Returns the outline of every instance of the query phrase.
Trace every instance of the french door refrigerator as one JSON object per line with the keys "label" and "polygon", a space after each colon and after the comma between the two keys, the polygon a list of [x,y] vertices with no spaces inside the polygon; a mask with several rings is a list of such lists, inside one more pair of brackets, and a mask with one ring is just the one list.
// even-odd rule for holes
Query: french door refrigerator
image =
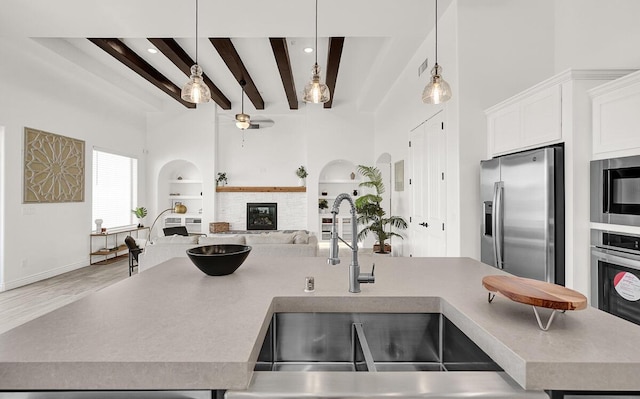
{"label": "french door refrigerator", "polygon": [[515,275],[563,285],[565,284],[564,256],[564,162],[562,146],[552,146],[494,158],[490,160],[481,161],[481,198],[482,204],[481,261]]}

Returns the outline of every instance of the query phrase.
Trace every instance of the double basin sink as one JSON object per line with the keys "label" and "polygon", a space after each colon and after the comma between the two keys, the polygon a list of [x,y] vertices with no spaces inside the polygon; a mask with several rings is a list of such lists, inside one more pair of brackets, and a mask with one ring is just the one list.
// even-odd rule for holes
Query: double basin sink
{"label": "double basin sink", "polygon": [[327,399],[350,398],[473,398],[477,399],[518,398],[536,399],[549,398],[543,391],[525,391],[512,379],[481,349],[441,313],[275,313],[272,318],[258,357],[251,382],[246,390],[230,391],[225,392],[226,399],[277,399],[320,398]]}
{"label": "double basin sink", "polygon": [[368,313],[275,313],[255,367],[256,371],[444,371],[502,371],[498,365],[443,315],[438,313],[410,314]]}

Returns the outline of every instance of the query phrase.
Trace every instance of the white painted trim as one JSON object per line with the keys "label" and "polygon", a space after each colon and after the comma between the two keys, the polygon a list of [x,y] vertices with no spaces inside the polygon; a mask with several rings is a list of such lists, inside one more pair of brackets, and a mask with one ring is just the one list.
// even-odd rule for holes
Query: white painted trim
{"label": "white painted trim", "polygon": [[80,262],[75,263],[63,266],[32,275],[16,280],[8,282],[4,282],[0,287],[1,291],[9,290],[33,283],[59,275],[68,272],[89,266],[89,260],[87,259]]}
{"label": "white painted trim", "polygon": [[640,82],[640,71],[636,70],[630,70],[630,73],[624,76],[603,84],[593,88],[587,91],[592,98],[598,96],[620,89],[622,89]]}
{"label": "white painted trim", "polygon": [[495,112],[504,107],[518,102],[525,98],[530,96],[539,91],[573,80],[609,80],[618,79],[631,73],[637,71],[634,69],[584,69],[568,69],[521,92],[489,108],[484,111],[486,115]]}
{"label": "white painted trim", "polygon": [[5,226],[4,222],[5,218],[5,188],[6,184],[5,167],[4,163],[6,159],[5,148],[5,127],[0,125],[0,179],[3,183],[0,187],[0,292],[4,291],[5,267],[5,250],[4,250],[6,234],[5,233]]}

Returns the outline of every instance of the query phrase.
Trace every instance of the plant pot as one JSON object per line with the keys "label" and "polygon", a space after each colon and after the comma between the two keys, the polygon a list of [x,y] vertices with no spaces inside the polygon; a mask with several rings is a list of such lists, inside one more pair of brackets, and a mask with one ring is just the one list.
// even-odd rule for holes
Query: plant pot
{"label": "plant pot", "polygon": [[384,248],[384,252],[380,252],[380,245],[379,243],[375,243],[373,247],[373,252],[376,253],[390,253],[391,251],[391,247],[389,244],[385,243]]}
{"label": "plant pot", "polygon": [[306,178],[299,178],[298,185],[301,187],[305,187],[306,185]]}

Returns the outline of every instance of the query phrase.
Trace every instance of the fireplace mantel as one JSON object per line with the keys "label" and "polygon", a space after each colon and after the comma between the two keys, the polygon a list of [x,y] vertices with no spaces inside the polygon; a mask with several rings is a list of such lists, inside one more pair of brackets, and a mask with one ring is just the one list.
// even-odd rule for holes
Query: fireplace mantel
{"label": "fireplace mantel", "polygon": [[216,188],[216,192],[306,192],[306,187],[298,186],[293,186],[289,187],[283,186],[218,186]]}

